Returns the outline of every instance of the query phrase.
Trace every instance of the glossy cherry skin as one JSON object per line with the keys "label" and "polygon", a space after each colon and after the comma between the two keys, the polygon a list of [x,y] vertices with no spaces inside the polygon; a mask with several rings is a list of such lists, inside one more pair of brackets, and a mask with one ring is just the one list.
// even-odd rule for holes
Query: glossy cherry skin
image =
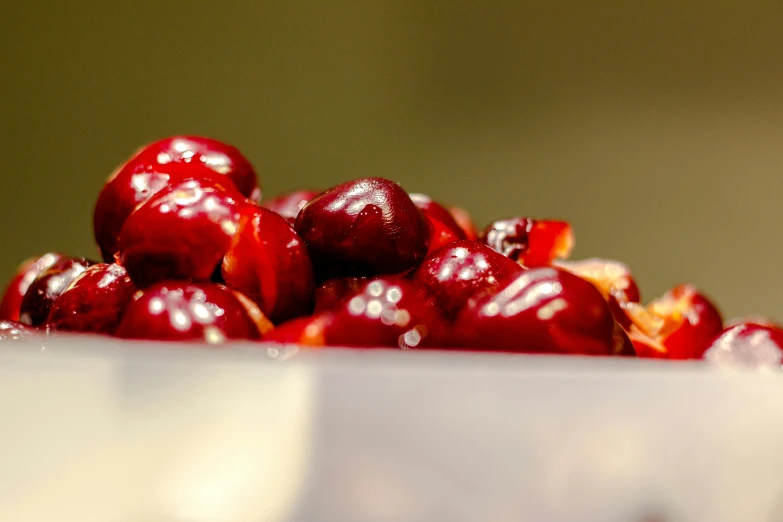
{"label": "glossy cherry skin", "polygon": [[138,339],[182,341],[187,340],[202,341],[212,344],[219,344],[229,339],[257,339],[272,328],[271,324],[250,300],[223,286],[211,283],[191,283],[179,281],[165,281],[152,286],[138,293],[126,310],[116,335],[123,338]]}
{"label": "glossy cherry skin", "polygon": [[72,258],[64,257],[45,270],[31,283],[22,301],[20,309],[20,322],[35,327],[44,325],[55,302],[75,279],[94,263],[83,258]]}
{"label": "glossy cherry skin", "polygon": [[320,193],[320,191],[305,190],[301,190],[274,197],[276,198],[267,199],[261,202],[261,206],[277,213],[287,220],[290,224],[294,224],[297,216],[306,203],[308,202]]}
{"label": "glossy cherry skin", "polygon": [[783,329],[776,327],[750,323],[740,323],[725,329],[717,338],[713,340],[703,354],[703,358],[712,363],[723,365],[758,368],[772,368],[780,370],[783,363]]}
{"label": "glossy cherry skin", "polygon": [[496,351],[598,355],[615,355],[622,346],[618,346],[615,335],[615,322],[607,304],[596,288],[588,282],[568,272],[555,268],[538,268],[525,271],[505,285],[482,297],[471,299],[459,314],[455,324],[457,329],[455,338],[463,347]]}
{"label": "glossy cherry skin", "polygon": [[0,305],[0,320],[19,321],[21,303],[29,287],[38,276],[42,272],[64,257],[61,253],[48,253],[41,256],[28,259],[21,264],[7,286]]}
{"label": "glossy cherry skin", "polygon": [[539,220],[531,218],[519,217],[495,221],[486,228],[480,240],[496,251],[527,267],[535,267],[548,266],[556,259],[564,259],[569,256],[574,244],[573,234],[570,225],[563,221]]}
{"label": "glossy cherry skin", "polygon": [[68,287],[55,301],[45,324],[52,330],[106,334],[111,335],[116,331],[123,314],[136,292],[136,288],[124,268],[118,265],[99,263],[89,267],[72,282]]}
{"label": "glossy cherry skin", "polygon": [[120,259],[136,285],[143,288],[156,282],[169,279],[203,281],[208,281],[230,247],[244,219],[243,210],[249,206],[248,202],[231,188],[209,180],[188,180],[165,188],[140,206],[127,218],[120,237]]}
{"label": "glossy cherry skin", "polygon": [[315,313],[333,311],[343,306],[353,297],[359,293],[369,280],[367,277],[342,277],[328,280],[320,285],[316,290],[315,299]]}
{"label": "glossy cherry skin", "polygon": [[626,311],[629,307],[638,305],[640,301],[640,291],[628,267],[617,261],[594,258],[576,261],[558,261],[553,264],[558,267],[566,270],[594,284],[604,297],[609,305],[615,318],[626,330],[630,329],[632,323],[631,319]]}
{"label": "glossy cherry skin", "polygon": [[469,213],[464,209],[460,207],[451,206],[447,209],[455,221],[462,230],[465,235],[465,238],[469,240],[477,240],[479,236],[478,230]]}
{"label": "glossy cherry skin", "polygon": [[482,244],[474,241],[462,240],[445,246],[426,258],[413,275],[413,279],[421,283],[429,289],[447,315],[452,317],[476,294],[504,284],[521,273],[524,269],[517,263]]}
{"label": "glossy cherry skin", "polygon": [[647,307],[627,307],[626,311],[633,321],[632,332],[635,330],[650,339],[644,344],[658,343],[655,347],[656,356],[660,354],[660,346],[665,349],[665,357],[671,359],[700,359],[712,340],[723,330],[723,321],[720,312],[710,300],[691,285],[678,285],[663,296],[651,302]]}
{"label": "glossy cherry skin", "polygon": [[38,330],[22,323],[6,320],[0,320],[0,341],[17,340],[24,339],[40,334]]}
{"label": "glossy cherry skin", "polygon": [[315,285],[312,264],[304,243],[291,226],[282,216],[268,209],[254,206],[245,212],[249,217],[242,224],[222,263],[222,277],[228,287],[238,291],[251,298],[275,324],[313,312]]}
{"label": "glossy cherry skin", "polygon": [[383,178],[365,178],[341,184],[324,192],[307,203],[296,218],[295,229],[307,245],[319,281],[342,276],[365,276],[400,273],[418,266],[427,252],[430,239],[430,230],[427,222],[409,196],[399,185]]}

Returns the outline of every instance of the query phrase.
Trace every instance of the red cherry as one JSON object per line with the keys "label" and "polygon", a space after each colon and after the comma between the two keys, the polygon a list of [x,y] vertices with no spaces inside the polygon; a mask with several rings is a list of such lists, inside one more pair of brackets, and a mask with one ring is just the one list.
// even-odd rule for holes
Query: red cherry
{"label": "red cherry", "polygon": [[447,208],[448,210],[458,225],[463,231],[467,240],[477,240],[479,236],[477,228],[468,212],[462,208],[453,206]]}
{"label": "red cherry", "polygon": [[615,326],[613,332],[613,353],[622,356],[628,356],[632,357],[637,355],[635,345],[624,328],[619,323],[615,322]]}
{"label": "red cherry", "polygon": [[273,330],[264,336],[263,341],[266,342],[302,345],[312,347],[326,346],[326,332],[334,320],[334,316],[329,313],[319,313],[312,316],[307,316],[294,319],[284,323]]}
{"label": "red cherry", "polygon": [[19,340],[28,338],[35,335],[39,335],[39,331],[24,324],[18,322],[6,320],[0,320],[0,341],[11,340]]}
{"label": "red cherry", "polygon": [[434,298],[424,286],[417,282],[398,276],[388,276],[373,279],[365,283],[362,289],[340,308],[334,311],[333,319],[325,325],[323,334],[326,344],[334,346],[373,347],[391,347],[410,348],[440,344],[445,326],[445,321]]}
{"label": "red cherry", "polygon": [[271,324],[249,299],[220,285],[209,283],[192,283],[177,281],[168,281],[156,284],[139,293],[127,309],[117,331],[119,337],[134,339],[165,340],[200,340],[212,344],[218,344],[228,339],[257,339],[272,328]]}
{"label": "red cherry", "polygon": [[780,369],[783,364],[783,329],[776,327],[750,323],[741,323],[725,329],[717,338],[713,340],[703,354],[703,358],[712,363],[731,366]]}
{"label": "red cherry", "polygon": [[358,294],[368,281],[369,279],[365,277],[344,277],[327,280],[316,289],[315,300],[315,313],[330,311],[337,309],[343,306],[353,297]]}
{"label": "red cherry", "polygon": [[295,228],[308,247],[318,279],[322,281],[332,277],[356,275],[370,275],[400,273],[418,266],[426,254],[429,245],[430,231],[427,223],[406,192],[395,183],[381,178],[365,178],[341,184],[317,196],[307,203],[296,219]]}
{"label": "red cherry", "polygon": [[70,285],[55,301],[49,314],[46,324],[53,330],[110,334],[115,332],[125,310],[136,292],[136,288],[124,268],[118,265],[101,263],[89,267],[73,281]]}
{"label": "red cherry", "polygon": [[678,285],[662,297],[651,302],[646,309],[640,306],[632,306],[625,309],[633,323],[632,330],[636,330],[664,348],[668,359],[700,359],[710,342],[723,330],[723,322],[720,312],[710,300],[691,285]]}
{"label": "red cherry", "polygon": [[141,288],[162,280],[173,279],[208,281],[230,247],[244,217],[242,211],[250,204],[232,189],[210,180],[188,180],[165,188],[139,207],[127,218],[120,237],[120,258],[134,282]]}
{"label": "red cherry", "polygon": [[315,286],[311,261],[304,243],[285,219],[273,211],[259,207],[251,207],[245,212],[249,217],[244,221],[222,263],[222,277],[228,287],[243,293],[256,302],[260,308],[273,322],[277,323],[312,312]]}
{"label": "red cherry", "polygon": [[616,261],[594,258],[577,261],[558,261],[554,265],[566,270],[594,284],[607,301],[616,320],[627,330],[631,328],[631,319],[626,311],[631,305],[640,303],[640,294],[639,289],[628,267],[621,263]]}
{"label": "red cherry", "polygon": [[615,336],[615,322],[605,300],[592,284],[568,272],[554,268],[538,268],[525,271],[505,285],[482,297],[471,299],[458,316],[456,323],[456,338],[463,347],[500,351],[536,353],[557,353],[595,355],[613,355],[618,348]]}
{"label": "red cherry", "polygon": [[574,244],[573,234],[570,225],[563,221],[539,220],[520,217],[496,221],[487,227],[482,235],[482,241],[496,251],[527,267],[549,266],[556,258],[564,259],[569,256]]}
{"label": "red cherry", "polygon": [[413,278],[428,288],[433,294],[444,311],[450,316],[454,316],[471,297],[492,287],[502,285],[521,273],[524,269],[517,263],[478,242],[464,240],[449,244],[427,257],[414,274]]}
{"label": "red cherry", "polygon": [[19,267],[7,286],[0,307],[0,320],[19,321],[21,304],[25,294],[32,283],[40,273],[49,268],[55,263],[64,257],[61,253],[48,253],[41,256],[24,261]]}
{"label": "red cherry", "polygon": [[300,190],[275,197],[271,199],[267,199],[261,202],[261,206],[279,214],[287,220],[290,224],[294,224],[298,214],[305,205],[308,202],[320,193],[320,191],[304,190]]}
{"label": "red cherry", "polygon": [[55,302],[75,279],[93,263],[83,258],[72,258],[64,257],[45,270],[31,283],[22,301],[20,309],[20,322],[36,327],[44,325]]}

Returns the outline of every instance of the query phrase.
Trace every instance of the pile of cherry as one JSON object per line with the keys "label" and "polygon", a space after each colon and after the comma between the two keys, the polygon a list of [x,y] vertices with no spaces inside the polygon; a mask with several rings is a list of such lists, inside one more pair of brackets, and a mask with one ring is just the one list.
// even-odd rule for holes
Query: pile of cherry
{"label": "pile of cherry", "polygon": [[0,338],[17,338],[65,331],[109,335],[133,339],[201,341],[217,345],[231,339],[251,339],[314,346],[390,347],[505,351],[510,352],[633,356],[676,359],[758,358],[780,364],[783,329],[767,320],[751,320],[725,325],[716,306],[693,286],[682,285],[644,306],[629,269],[619,262],[598,259],[567,261],[574,240],[567,222],[519,217],[495,221],[479,233],[464,210],[440,204],[421,194],[409,194],[393,182],[379,178],[355,179],[322,192],[300,191],[263,202],[254,169],[236,148],[212,139],[174,136],[151,144],[141,149],[109,177],[95,205],[94,232],[104,263],[52,253],[26,261],[10,282],[0,306]]}

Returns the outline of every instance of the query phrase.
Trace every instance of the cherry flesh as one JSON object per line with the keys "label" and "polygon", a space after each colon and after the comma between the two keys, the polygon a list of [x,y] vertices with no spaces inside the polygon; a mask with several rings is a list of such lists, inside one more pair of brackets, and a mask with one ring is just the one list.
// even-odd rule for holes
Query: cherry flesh
{"label": "cherry flesh", "polygon": [[308,202],[320,193],[320,191],[305,190],[301,190],[278,196],[274,198],[265,200],[261,202],[261,206],[277,213],[287,220],[290,224],[294,224],[297,216],[306,203]]}
{"label": "cherry flesh", "polygon": [[463,347],[499,351],[535,353],[553,353],[595,355],[614,355],[619,348],[615,335],[615,322],[607,304],[596,288],[588,282],[568,272],[555,268],[538,268],[525,271],[504,286],[496,288],[482,297],[471,299],[458,316],[456,322],[456,337]]}
{"label": "cherry flesh", "polygon": [[428,249],[430,238],[429,225],[406,192],[397,184],[383,178],[365,178],[344,183],[326,191],[309,201],[300,212],[295,223],[296,231],[304,240],[310,253],[319,281],[342,276],[365,276],[400,273],[416,267],[423,259]]}
{"label": "cherry flesh", "polygon": [[140,206],[127,218],[120,237],[120,259],[136,285],[143,288],[159,281],[173,279],[208,281],[230,247],[243,219],[243,210],[250,204],[232,188],[210,180],[188,180],[165,188]]}
{"label": "cherry flesh", "polygon": [[35,327],[44,325],[55,302],[78,276],[94,263],[83,258],[74,258],[64,257],[42,272],[30,285],[22,301],[20,309],[20,322]]}
{"label": "cherry flesh", "polygon": [[447,209],[455,221],[462,230],[465,235],[465,238],[469,240],[477,240],[479,236],[478,230],[469,213],[464,208],[453,206],[451,206]]}
{"label": "cherry flesh", "polygon": [[772,368],[780,370],[783,363],[783,329],[773,326],[768,326],[752,323],[740,323],[725,329],[717,338],[713,340],[703,354],[703,358],[712,363],[732,366],[758,368]]}
{"label": "cherry flesh", "polygon": [[46,325],[53,330],[97,333],[110,335],[115,332],[125,310],[136,292],[136,288],[124,268],[118,265],[99,263],[89,267],[73,281],[69,287],[56,299],[49,314]]}
{"label": "cherry flesh", "polygon": [[228,339],[257,339],[272,328],[271,324],[250,300],[223,286],[211,283],[191,283],[180,281],[166,281],[154,285],[139,293],[127,308],[117,331],[119,337],[135,339],[160,340],[190,340],[203,341],[210,344],[219,344]]}
{"label": "cherry flesh", "polygon": [[312,312],[315,288],[312,264],[304,243],[285,219],[273,211],[259,207],[251,207],[244,212],[250,217],[244,220],[222,263],[222,277],[228,287],[243,293],[256,302],[264,314],[277,323]]}
{"label": "cherry flesh", "polygon": [[48,253],[41,256],[28,259],[21,264],[7,286],[0,305],[0,320],[19,321],[21,304],[25,294],[32,283],[36,279],[40,273],[49,268],[58,261],[64,257],[61,253]]}
{"label": "cherry flesh", "polygon": [[573,232],[569,224],[563,221],[542,220],[520,217],[495,221],[487,227],[482,235],[482,241],[496,251],[527,267],[535,267],[548,266],[556,259],[564,259],[569,256],[574,244]]}
{"label": "cherry flesh", "polygon": [[449,244],[427,257],[412,277],[428,288],[446,314],[453,317],[467,302],[472,297],[478,293],[503,284],[520,274],[524,269],[519,264],[478,242],[464,240]]}

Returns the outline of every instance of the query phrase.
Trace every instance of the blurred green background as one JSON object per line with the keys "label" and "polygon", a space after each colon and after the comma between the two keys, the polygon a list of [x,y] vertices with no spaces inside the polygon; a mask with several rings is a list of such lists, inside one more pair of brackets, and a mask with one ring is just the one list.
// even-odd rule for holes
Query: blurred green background
{"label": "blurred green background", "polygon": [[8,278],[19,261],[32,254],[55,249],[95,257],[91,226],[92,207],[106,175],[141,143],[178,133],[210,135],[237,145],[254,162],[267,196],[302,186],[326,187],[349,178],[371,175],[390,177],[408,189],[468,208],[481,225],[495,217],[522,214],[571,220],[578,236],[575,257],[601,256],[623,260],[633,268],[647,299],[680,281],[694,282],[719,301],[728,316],[761,312],[783,320],[779,225],[783,220],[783,39],[781,2],[579,2],[478,2],[397,0],[393,2],[240,2],[12,3],[0,18],[2,178],[0,216],[4,234],[0,277]]}

